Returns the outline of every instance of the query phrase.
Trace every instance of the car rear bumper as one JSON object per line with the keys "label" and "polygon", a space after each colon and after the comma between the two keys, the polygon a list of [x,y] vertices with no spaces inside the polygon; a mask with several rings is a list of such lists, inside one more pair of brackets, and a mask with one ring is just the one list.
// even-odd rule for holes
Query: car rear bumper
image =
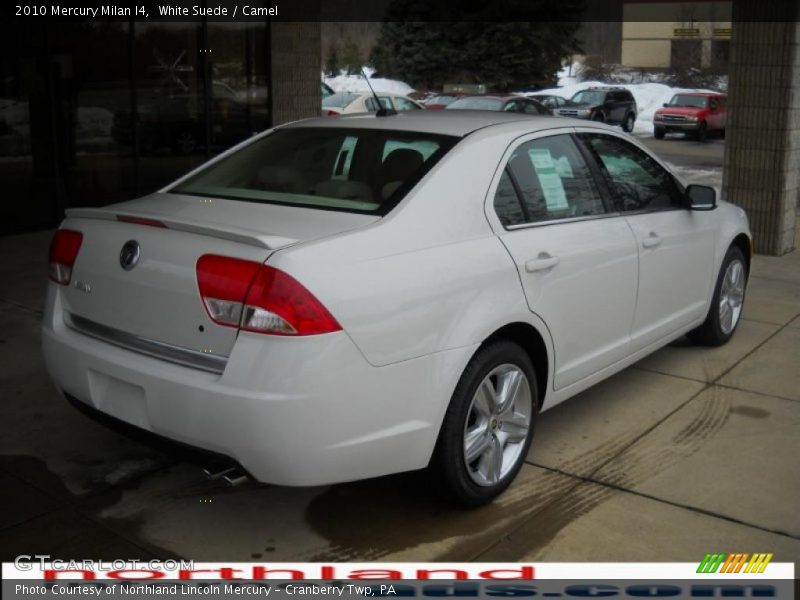
{"label": "car rear bumper", "polygon": [[359,479],[426,467],[430,459],[444,412],[458,378],[475,347],[464,347],[382,367],[371,366],[345,332],[296,338],[241,333],[221,375],[167,362],[75,332],[65,324],[57,285],[50,283],[42,332],[43,352],[48,371],[60,390],[103,413],[164,437],[231,457],[259,481],[283,485],[319,485]]}

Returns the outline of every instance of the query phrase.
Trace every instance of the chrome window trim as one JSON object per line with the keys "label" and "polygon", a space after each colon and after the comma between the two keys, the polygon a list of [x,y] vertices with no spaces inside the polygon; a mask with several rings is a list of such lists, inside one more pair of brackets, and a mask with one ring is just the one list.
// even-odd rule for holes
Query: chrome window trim
{"label": "chrome window trim", "polygon": [[540,227],[552,225],[568,224],[569,223],[611,218],[623,216],[623,214],[619,212],[615,212],[611,213],[605,213],[593,215],[587,215],[575,217],[568,217],[559,219],[545,220],[537,222],[523,223],[504,227],[506,231],[512,231],[522,229],[526,229],[534,227]]}
{"label": "chrome window trim", "polygon": [[113,345],[155,358],[216,374],[222,374],[228,361],[228,357],[189,349],[161,342],[112,328],[73,314],[65,313],[65,323],[72,329],[78,332]]}

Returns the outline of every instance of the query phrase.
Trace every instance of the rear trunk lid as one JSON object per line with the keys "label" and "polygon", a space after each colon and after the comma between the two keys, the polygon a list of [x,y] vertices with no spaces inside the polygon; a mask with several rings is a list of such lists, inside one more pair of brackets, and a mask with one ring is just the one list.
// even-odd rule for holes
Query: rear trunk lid
{"label": "rear trunk lid", "polygon": [[[238,333],[237,329],[216,324],[208,316],[199,293],[196,272],[197,259],[204,254],[216,254],[264,263],[272,252],[287,246],[337,234],[374,222],[378,217],[360,214],[319,210],[164,193],[158,193],[141,199],[100,208],[69,209],[63,227],[82,232],[83,238],[69,286],[60,288],[67,324],[90,335],[156,355],[163,349],[163,358],[179,356],[182,349],[186,355],[208,356],[210,362],[229,355]],[[122,266],[121,248],[131,242],[139,247],[139,260],[127,269]]]}

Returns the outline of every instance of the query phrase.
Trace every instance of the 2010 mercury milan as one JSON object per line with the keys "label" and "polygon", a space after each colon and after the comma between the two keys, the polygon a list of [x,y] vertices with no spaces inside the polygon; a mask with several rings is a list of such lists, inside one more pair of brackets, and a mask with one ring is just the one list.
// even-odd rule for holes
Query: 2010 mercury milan
{"label": "2010 mercury milan", "polygon": [[716,199],[714,188],[687,186],[635,140],[601,123],[480,111],[422,111],[412,114],[311,119],[276,128],[234,148],[162,190],[144,198],[100,208],[71,209],[52,242],[43,342],[48,371],[63,393],[123,422],[234,458],[257,480],[285,485],[319,485],[430,467],[455,499],[469,506],[486,502],[504,490],[519,471],[531,443],[537,414],[580,392],[684,334],[703,344],[723,344],[734,333],[741,315],[752,248],[744,211]]}

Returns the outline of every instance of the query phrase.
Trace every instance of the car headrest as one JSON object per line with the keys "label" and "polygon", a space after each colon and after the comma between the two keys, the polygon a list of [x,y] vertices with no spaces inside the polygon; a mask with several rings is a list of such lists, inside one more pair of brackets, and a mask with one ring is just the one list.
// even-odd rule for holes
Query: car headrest
{"label": "car headrest", "polygon": [[364,182],[358,181],[335,180],[331,179],[319,183],[315,186],[313,191],[315,195],[332,198],[370,202],[373,200],[371,191],[369,185]]}
{"label": "car headrest", "polygon": [[385,183],[397,181],[404,181],[410,177],[424,162],[422,154],[415,150],[407,148],[398,148],[390,153],[383,162],[381,168],[381,183]]}
{"label": "car headrest", "polygon": [[257,176],[257,185],[264,190],[288,193],[308,193],[308,186],[301,172],[297,169],[287,166],[268,166],[260,169]]}

